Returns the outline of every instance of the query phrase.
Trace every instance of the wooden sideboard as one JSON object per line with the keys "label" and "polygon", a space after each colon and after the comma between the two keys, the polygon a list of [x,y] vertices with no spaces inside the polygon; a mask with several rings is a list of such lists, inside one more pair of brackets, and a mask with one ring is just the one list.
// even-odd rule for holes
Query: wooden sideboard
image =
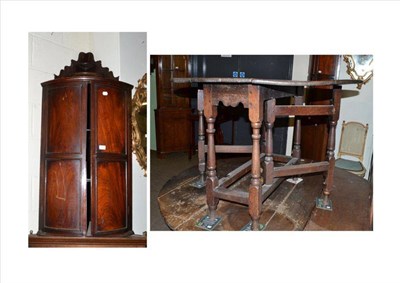
{"label": "wooden sideboard", "polygon": [[168,153],[182,151],[191,152],[192,136],[192,114],[190,106],[190,97],[180,90],[188,88],[189,84],[177,85],[171,81],[175,77],[187,77],[190,75],[189,68],[189,55],[152,55],[151,60],[155,69],[157,90],[157,108],[155,111],[157,154],[158,158],[163,158]]}
{"label": "wooden sideboard", "polygon": [[[302,158],[305,158],[316,161],[320,161],[325,160],[326,154],[326,149],[328,141],[328,121],[326,116],[309,116],[302,118],[302,130],[301,134],[302,154]],[[321,80],[333,80],[338,79],[338,75],[341,55],[310,55],[309,73],[308,78],[310,81]],[[308,89],[305,95],[305,101],[306,105],[329,105],[332,98],[331,93],[332,86],[317,86]]]}

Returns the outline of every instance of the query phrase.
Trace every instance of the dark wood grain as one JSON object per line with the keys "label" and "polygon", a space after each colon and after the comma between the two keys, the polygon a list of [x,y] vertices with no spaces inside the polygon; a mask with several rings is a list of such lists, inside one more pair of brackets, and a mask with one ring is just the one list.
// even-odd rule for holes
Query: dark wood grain
{"label": "dark wood grain", "polygon": [[124,248],[143,248],[147,247],[147,237],[139,235],[132,235],[125,237],[77,237],[55,236],[50,236],[46,237],[34,235],[29,235],[28,244],[29,248],[104,248],[109,247],[113,248],[117,247]]}
{"label": "dark wood grain", "polygon": [[99,162],[97,169],[97,189],[94,201],[96,208],[96,232],[110,231],[127,228],[127,206],[125,166],[124,162]]}
{"label": "dark wood grain", "polygon": [[[314,117],[306,117],[302,118],[302,132],[301,136],[302,152],[302,157],[317,161],[323,161],[326,157],[326,151],[328,140],[328,121],[326,117],[320,116],[316,116]],[[340,55],[311,55],[310,59],[308,79],[311,81],[324,80],[334,80],[338,77],[338,73],[340,65]],[[305,103],[308,105],[330,105],[331,96],[332,90],[332,86],[320,86],[318,87],[309,88],[305,94]]]}
{"label": "dark wood grain", "polygon": [[156,71],[157,89],[157,107],[160,108],[166,107],[167,108],[171,107],[174,108],[188,108],[190,103],[187,97],[175,95],[179,90],[184,89],[190,86],[190,83],[182,84],[174,84],[171,80],[171,78],[178,77],[185,77],[189,76],[189,56],[185,55],[157,55],[157,67]]}
{"label": "dark wood grain", "polygon": [[173,152],[188,151],[190,150],[190,144],[192,129],[191,121],[189,119],[192,111],[188,108],[164,108],[160,109],[156,109],[155,114],[156,121],[158,121],[156,125],[156,129],[157,149],[158,157],[163,158],[165,154]]}
{"label": "dark wood grain", "polygon": [[[130,115],[130,88],[110,82],[97,82],[92,85],[93,92],[92,103],[95,106],[92,112],[92,148],[92,179],[91,190],[92,194],[91,205],[91,215],[92,227],[91,232],[93,236],[112,235],[124,233],[132,229],[132,216],[131,212],[132,206],[132,172],[131,162],[132,155],[127,153],[131,151],[131,127],[129,127]],[[102,95],[105,90],[108,95]]]}
{"label": "dark wood grain", "polygon": [[[200,115],[204,97],[204,114],[207,124],[206,132],[208,137],[207,154],[207,164],[206,197],[210,220],[215,219],[217,206],[220,199],[248,204],[248,210],[252,220],[251,225],[251,230],[259,230],[262,202],[262,198],[270,194],[277,185],[273,184],[282,182],[281,177],[285,177],[322,172],[326,173],[327,177],[324,192],[326,198],[333,187],[333,176],[334,162],[333,153],[335,145],[335,128],[340,109],[341,84],[354,84],[359,82],[351,80],[290,81],[286,80],[244,79],[231,78],[173,78],[172,83],[203,83],[203,92],[198,92],[200,103],[198,107]],[[242,183],[241,179],[246,172],[246,166],[234,170],[218,182],[216,154],[217,150],[215,143],[215,123],[217,116],[217,106],[221,103],[225,106],[237,107],[240,103],[247,109],[252,130],[252,142],[251,181],[246,192],[228,188],[235,182]],[[330,131],[327,149],[327,161],[305,164],[296,164],[301,158],[300,152],[301,116],[326,116],[330,121]],[[294,141],[293,156],[284,167],[275,167],[273,155],[273,133],[276,117],[295,115],[296,127],[294,134]],[[317,86],[326,87],[326,91],[334,98],[326,104],[303,106],[304,87],[315,87]],[[263,151],[265,155],[263,166],[263,178],[261,178],[260,155],[261,128],[264,124],[263,145]],[[223,147],[218,148],[235,153],[241,153],[246,152],[250,149],[237,146]],[[279,105],[276,101],[286,97],[294,97],[294,105]],[[203,161],[204,153],[200,153],[199,162]],[[278,90],[270,86],[280,87]]]}
{"label": "dark wood grain", "polygon": [[41,155],[40,168],[40,199],[39,222],[39,234],[52,233],[70,235],[84,235],[86,231],[86,183],[82,183],[81,179],[86,179],[86,147],[87,83],[80,80],[74,80],[67,83],[63,79],[49,83],[44,83],[42,109]]}
{"label": "dark wood grain", "polygon": [[96,101],[97,113],[97,143],[96,152],[119,153],[126,154],[126,130],[127,132],[126,117],[127,113],[125,112],[127,108],[125,104],[124,93],[120,91],[116,87],[103,84],[95,84],[93,88],[97,99]]}
{"label": "dark wood grain", "polygon": [[79,232],[81,224],[80,219],[81,193],[81,160],[48,160],[46,164],[47,179],[45,191],[45,196],[46,202],[44,215],[45,215],[44,229],[70,230]]}
{"label": "dark wood grain", "polygon": [[198,164],[200,176],[199,181],[199,186],[204,186],[205,182],[206,174],[205,175],[206,169],[206,160],[205,155],[207,148],[205,144],[205,136],[204,113],[204,95],[203,90],[199,89],[197,95],[197,102],[198,120],[198,148],[197,146],[198,154]]}
{"label": "dark wood grain", "polygon": [[322,80],[334,80],[338,77],[338,73],[340,64],[340,55],[310,55],[309,74],[309,79],[313,81]]}
{"label": "dark wood grain", "polygon": [[275,115],[278,116],[286,116],[290,115],[303,116],[307,116],[330,115],[334,114],[334,107],[330,105],[326,105],[318,106],[320,105],[302,106],[288,105],[286,106],[276,106],[275,109]]}
{"label": "dark wood grain", "polygon": [[[293,141],[292,156],[298,158],[302,157],[301,156],[301,119],[300,117],[296,117],[295,120],[294,128]],[[297,105],[303,105],[304,99],[304,97],[299,95],[294,97],[294,104]]]}
{"label": "dark wood grain", "polygon": [[71,66],[65,67],[55,79],[42,83],[43,89],[40,178],[39,236],[45,237],[44,242],[59,241],[52,236],[76,237],[74,239],[92,236],[101,236],[120,237],[132,234],[132,180],[131,129],[130,125],[131,117],[131,91],[134,86],[118,81],[107,68],[101,66],[101,61],[94,61],[93,54],[80,53],[78,61],[72,61]]}
{"label": "dark wood grain", "polygon": [[275,167],[273,171],[273,177],[292,176],[306,174],[311,173],[327,171],[328,169],[328,162],[314,162],[316,163],[302,164],[294,165],[290,165],[282,167]]}
{"label": "dark wood grain", "polygon": [[156,71],[157,103],[157,109],[155,110],[156,132],[157,150],[158,158],[164,158],[167,153],[185,151],[189,153],[189,157],[191,156],[192,124],[190,101],[187,90],[191,84],[175,84],[170,79],[174,77],[185,77],[189,76],[189,56],[185,55],[152,55],[151,60],[155,61]]}
{"label": "dark wood grain", "polygon": [[86,53],[80,52],[78,56],[78,61],[71,60],[71,66],[66,66],[61,70],[59,76],[55,75],[55,78],[65,78],[81,76],[93,76],[110,79],[116,80],[120,79],[118,77],[114,77],[113,72],[106,67],[102,67],[101,61],[95,61],[94,56],[91,52]]}
{"label": "dark wood grain", "polygon": [[81,154],[82,152],[83,141],[81,121],[82,117],[82,113],[86,113],[86,109],[83,108],[81,93],[82,83],[76,83],[78,84],[64,85],[59,87],[49,88],[45,95],[47,100],[48,107],[47,108],[48,129],[46,153],[72,153]]}

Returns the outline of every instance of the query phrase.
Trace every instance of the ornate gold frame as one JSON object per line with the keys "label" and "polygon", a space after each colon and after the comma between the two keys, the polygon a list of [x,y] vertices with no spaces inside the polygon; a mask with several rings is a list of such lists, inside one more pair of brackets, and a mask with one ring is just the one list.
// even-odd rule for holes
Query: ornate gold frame
{"label": "ornate gold frame", "polygon": [[147,176],[147,120],[146,122],[147,116],[147,72],[138,82],[138,87],[136,87],[136,91],[132,100],[132,116],[131,120],[132,126],[132,152],[136,155],[138,163],[144,171],[144,176]]}
{"label": "ornate gold frame", "polygon": [[373,56],[371,55],[344,55],[344,60],[347,64],[347,72],[351,77],[352,79],[357,80],[362,80],[363,82],[357,85],[357,89],[361,89],[362,85],[365,84],[372,78],[373,74]]}

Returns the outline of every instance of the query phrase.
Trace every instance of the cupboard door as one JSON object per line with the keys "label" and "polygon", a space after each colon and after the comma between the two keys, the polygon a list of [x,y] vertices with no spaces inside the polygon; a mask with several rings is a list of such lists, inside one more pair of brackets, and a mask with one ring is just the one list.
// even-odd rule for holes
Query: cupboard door
{"label": "cupboard door", "polygon": [[51,233],[71,235],[85,235],[87,226],[86,203],[86,136],[87,102],[87,84],[82,82],[76,82],[67,84],[60,83],[44,87],[43,92],[42,131],[40,184],[40,198],[39,233]]}
{"label": "cupboard door", "polygon": [[61,160],[48,160],[46,163],[46,176],[47,181],[45,187],[45,221],[44,228],[59,230],[60,229],[80,232],[80,210],[81,196],[80,192],[81,178],[81,160]]}
{"label": "cupboard door", "polygon": [[[328,141],[328,121],[327,117],[319,116],[302,117],[301,142],[301,149],[302,158],[309,159],[315,161],[324,161],[326,158],[326,152]],[[309,76],[309,80],[333,80],[337,79],[340,65],[340,55],[310,55]],[[305,103],[308,105],[331,105],[331,86],[320,86],[307,89],[305,97]]]}
{"label": "cupboard door", "polygon": [[125,88],[123,84],[110,84],[98,82],[93,82],[91,90],[92,95],[91,100],[92,106],[91,121],[92,133],[91,131],[92,158],[91,219],[92,226],[91,231],[92,235],[97,236],[112,234],[121,234],[127,232],[132,229],[131,203],[132,203],[131,160],[131,145],[128,141],[131,134],[130,123],[130,89]]}
{"label": "cupboard door", "polygon": [[157,104],[158,108],[187,108],[190,106],[190,102],[189,98],[184,95],[177,95],[177,93],[182,92],[187,92],[186,89],[190,88],[190,84],[176,84],[171,81],[175,77],[189,77],[189,55],[158,55],[157,58],[157,67],[156,71],[157,89]]}
{"label": "cupboard door", "polygon": [[163,108],[155,110],[156,126],[157,149],[159,156],[161,156],[166,153],[172,152],[185,151],[189,151],[192,135],[192,127],[190,117],[191,113],[190,109]]}
{"label": "cupboard door", "polygon": [[309,74],[309,80],[334,80],[338,78],[339,74],[340,58],[342,57],[339,55],[310,55]]}
{"label": "cupboard door", "polygon": [[95,234],[107,232],[115,232],[126,231],[128,224],[127,184],[126,167],[125,161],[99,161],[97,164],[97,184],[94,197],[95,207],[94,222]]}
{"label": "cupboard door", "polygon": [[108,85],[96,85],[94,87],[94,94],[96,98],[95,106],[97,115],[95,120],[97,124],[96,129],[96,152],[112,153],[121,154],[126,154],[127,150],[126,144],[127,136],[127,112],[126,101],[124,93],[114,86]]}
{"label": "cupboard door", "polygon": [[156,62],[156,76],[157,96],[156,125],[157,152],[159,157],[167,153],[177,151],[190,151],[192,143],[190,97],[190,88],[191,84],[176,84],[171,81],[174,77],[188,77],[190,73],[189,55],[156,55],[152,57]]}
{"label": "cupboard door", "polygon": [[46,114],[48,115],[46,153],[81,154],[83,149],[82,147],[83,139],[80,119],[80,113],[87,111],[83,107],[80,91],[80,85],[70,87],[50,88],[47,95],[48,110]]}

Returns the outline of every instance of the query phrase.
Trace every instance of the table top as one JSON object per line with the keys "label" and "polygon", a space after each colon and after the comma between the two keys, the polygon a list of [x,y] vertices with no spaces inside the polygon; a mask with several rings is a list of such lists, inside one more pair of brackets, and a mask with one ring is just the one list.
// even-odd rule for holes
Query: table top
{"label": "table top", "polygon": [[311,86],[309,87],[316,86],[344,85],[351,84],[358,84],[363,82],[360,80],[330,80],[308,81],[286,80],[267,79],[249,78],[214,78],[192,77],[188,77],[184,78],[173,78],[171,82],[178,83],[194,83],[217,84],[247,84],[260,85],[283,86]]}

